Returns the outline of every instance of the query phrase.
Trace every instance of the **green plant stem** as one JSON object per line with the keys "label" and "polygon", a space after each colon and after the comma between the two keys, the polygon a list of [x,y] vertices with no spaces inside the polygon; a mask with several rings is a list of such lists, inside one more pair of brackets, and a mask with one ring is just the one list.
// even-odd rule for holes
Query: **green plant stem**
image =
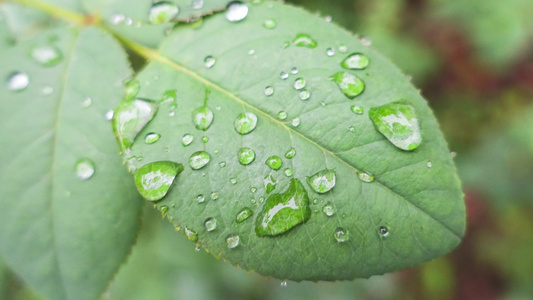
{"label": "green plant stem", "polygon": [[85,16],[62,8],[48,3],[37,0],[10,0],[13,2],[32,7],[40,10],[56,17],[63,19],[83,25],[90,23],[88,20],[93,20]]}

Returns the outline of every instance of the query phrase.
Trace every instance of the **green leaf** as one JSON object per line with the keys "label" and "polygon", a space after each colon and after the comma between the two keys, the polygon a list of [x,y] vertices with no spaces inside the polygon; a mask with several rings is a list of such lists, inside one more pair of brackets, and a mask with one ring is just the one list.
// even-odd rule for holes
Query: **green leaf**
{"label": "green leaf", "polygon": [[[99,29],[89,28],[81,30],[64,28],[45,32],[6,51],[0,58],[2,84],[0,88],[0,98],[4,100],[0,113],[0,159],[0,251],[13,270],[41,294],[51,299],[94,299],[103,291],[129,252],[138,230],[140,203],[132,178],[121,168],[117,145],[112,136],[111,123],[106,116],[122,97],[123,90],[122,81],[132,75],[125,54],[116,41]],[[54,49],[63,56],[61,60],[46,63],[45,56],[31,55],[36,48]],[[29,81],[26,88],[23,74],[15,83],[8,80],[17,72],[26,74]],[[12,87],[20,87],[17,92]]]}
{"label": "green leaf", "polygon": [[7,21],[3,13],[0,10],[0,51],[3,51],[13,45],[15,41],[12,33],[7,23]]}
{"label": "green leaf", "polygon": [[[158,52],[129,44],[153,61],[136,77],[141,85],[138,98],[158,100],[168,91],[177,90],[177,105],[171,101],[161,102],[156,116],[138,135],[130,150],[131,164],[135,169],[156,161],[171,161],[186,166],[166,196],[157,205],[177,227],[184,227],[197,234],[197,243],[212,253],[246,269],[283,279],[302,280],[336,280],[370,276],[409,267],[437,257],[453,249],[464,235],[465,213],[461,190],[450,155],[437,123],[426,103],[404,75],[384,58],[336,26],[299,9],[274,2],[265,2],[258,6],[250,5],[247,17],[239,22],[230,22],[224,13],[205,19],[201,27],[180,25],[165,41]],[[255,235],[255,225],[274,187],[277,194],[286,194],[292,177],[303,183],[313,212],[309,219],[274,237]],[[411,152],[396,147],[382,134],[376,130],[368,114],[370,109],[398,101],[406,104],[415,112],[422,138],[420,145]],[[365,89],[351,101],[342,91],[344,83],[330,80],[331,76],[341,71],[351,74],[365,83]],[[335,185],[321,195],[305,184],[306,178],[326,169],[335,171]],[[371,61],[365,70],[344,70],[340,63],[352,53],[363,53]],[[193,111],[206,105],[213,113],[213,123],[205,130],[195,128]],[[239,130],[237,121],[250,112],[258,118],[251,132]],[[207,152],[209,158],[201,168],[188,167],[186,162],[199,152]],[[244,147],[254,151],[254,160],[241,163],[238,155]],[[281,169],[271,168],[267,160],[274,155],[283,158]],[[254,215],[238,224],[237,215],[248,206]],[[144,137],[150,133],[160,134],[157,143],[145,144]],[[328,57],[326,49],[345,46],[347,50]],[[350,107],[355,104],[363,108],[364,115],[355,114]],[[300,42],[303,33],[310,42],[291,44],[298,36]],[[266,20],[277,23],[276,27],[264,26]],[[208,88],[211,92],[206,102],[203,97]],[[216,229],[212,229],[212,219],[216,219]],[[325,204],[332,206],[322,213]],[[209,232],[204,224],[209,219]]]}

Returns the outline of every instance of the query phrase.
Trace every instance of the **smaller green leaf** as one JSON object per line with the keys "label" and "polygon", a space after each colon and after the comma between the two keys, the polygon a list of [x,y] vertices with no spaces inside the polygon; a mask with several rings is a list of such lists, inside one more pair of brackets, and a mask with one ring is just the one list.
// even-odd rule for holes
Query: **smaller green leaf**
{"label": "smaller green leaf", "polygon": [[184,170],[183,165],[178,163],[167,161],[159,161],[161,162],[156,162],[145,165],[137,170],[135,174],[135,182],[138,190],[144,198],[150,201],[159,201],[165,196],[173,183],[176,176]]}

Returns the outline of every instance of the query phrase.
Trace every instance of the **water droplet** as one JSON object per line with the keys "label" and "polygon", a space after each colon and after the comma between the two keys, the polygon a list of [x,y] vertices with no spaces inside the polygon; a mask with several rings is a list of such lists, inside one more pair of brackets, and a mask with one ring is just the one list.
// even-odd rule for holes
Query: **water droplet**
{"label": "water droplet", "polygon": [[377,130],[382,134],[394,145],[402,150],[411,151],[417,148],[422,141],[422,138],[417,118],[414,107],[408,104],[398,102],[395,102],[378,107],[371,108],[369,112],[369,116]]}
{"label": "water droplet", "polygon": [[318,44],[317,43],[314,39],[311,38],[308,34],[300,33],[301,34],[297,34],[293,41],[293,43],[294,45],[299,47],[316,48]]}
{"label": "water droplet", "polygon": [[113,119],[114,111],[112,110],[107,110],[104,116],[106,120],[108,120],[109,121]]}
{"label": "water droplet", "polygon": [[251,187],[250,190],[251,193],[255,193],[257,190],[257,188],[253,187]]}
{"label": "water droplet", "polygon": [[239,244],[240,240],[240,236],[231,234],[226,237],[226,244],[229,249],[231,249],[236,248]]}
{"label": "water droplet", "polygon": [[270,156],[265,162],[265,164],[273,170],[278,170],[280,169],[282,165],[282,161],[280,157],[273,155],[275,156]]}
{"label": "water droplet", "polygon": [[288,159],[292,159],[296,154],[296,152],[295,148],[291,147],[285,154],[285,157]]}
{"label": "water droplet", "polygon": [[146,124],[152,120],[158,109],[158,105],[154,102],[137,99],[130,101],[122,101],[115,110],[112,122],[113,129],[123,153],[127,148],[130,148],[139,132],[144,128]]}
{"label": "water droplet", "polygon": [[364,69],[368,66],[370,61],[368,57],[363,54],[359,53],[352,53],[346,58],[341,62],[341,66],[346,69]]}
{"label": "water droplet", "polygon": [[193,121],[197,129],[205,131],[210,127],[213,121],[214,116],[212,110],[206,105],[200,107],[193,111]]}
{"label": "water droplet", "polygon": [[248,13],[249,9],[247,5],[243,3],[236,1],[235,2],[231,2],[228,6],[226,12],[226,19],[232,22],[237,22],[242,20],[245,19]]}
{"label": "water droplet", "polygon": [[432,162],[428,162],[427,165],[428,168],[432,168]]}
{"label": "water droplet", "polygon": [[263,26],[267,29],[272,29],[276,28],[277,24],[277,23],[274,19],[270,18],[271,19],[266,19],[263,24]]}
{"label": "water droplet", "polygon": [[212,192],[210,196],[212,200],[217,200],[219,197],[218,193],[216,192]]}
{"label": "water droplet", "polygon": [[328,48],[326,51],[326,55],[330,57],[335,55],[335,50],[332,48]]}
{"label": "water droplet", "polygon": [[300,91],[299,96],[301,100],[305,101],[309,99],[310,97],[310,92],[306,89],[304,89]]}
{"label": "water droplet", "polygon": [[75,171],[78,178],[82,180],[87,180],[93,176],[95,172],[95,168],[94,163],[89,159],[85,158],[77,161],[75,168]]}
{"label": "water droplet", "polygon": [[110,20],[111,24],[117,25],[118,24],[121,22],[123,22],[125,18],[125,16],[121,14],[115,14],[111,16]]}
{"label": "water droplet", "polygon": [[372,43],[371,39],[370,39],[367,37],[361,37],[360,40],[361,43],[366,46],[370,46]]}
{"label": "water droplet", "polygon": [[145,143],[148,144],[153,144],[157,142],[160,138],[160,135],[152,132],[153,133],[148,133],[145,137]]}
{"label": "water droplet", "polygon": [[210,140],[209,139],[207,136],[203,136],[202,138],[202,142],[205,143],[206,143]]}
{"label": "water droplet", "polygon": [[219,162],[219,164],[220,168],[224,168],[226,166],[226,162],[224,161],[223,161]]}
{"label": "water droplet", "polygon": [[274,93],[274,88],[271,86],[267,86],[265,89],[264,94],[267,96],[272,96]]}
{"label": "water droplet", "polygon": [[255,232],[259,236],[273,236],[282,234],[293,228],[297,225],[308,221],[311,216],[311,210],[309,207],[309,199],[305,188],[298,179],[292,179],[288,188],[284,193],[270,195],[266,201],[262,210],[259,214],[256,220]]}
{"label": "water droplet", "polygon": [[36,47],[31,50],[31,56],[36,62],[45,67],[50,67],[58,64],[62,60],[63,56],[61,52],[57,47],[49,45],[44,46]]}
{"label": "water droplet", "polygon": [[364,91],[365,85],[363,81],[354,75],[346,72],[338,72],[331,77],[332,80],[336,82],[341,90],[348,98],[352,99],[359,95]]}
{"label": "water droplet", "polygon": [[237,155],[238,157],[239,162],[243,165],[248,165],[254,161],[255,157],[255,153],[252,149],[245,147],[244,147],[240,149]]}
{"label": "water droplet", "polygon": [[388,237],[390,234],[388,228],[384,226],[380,226],[382,227],[379,227],[379,232],[380,236],[384,237]]}
{"label": "water droplet", "polygon": [[196,253],[197,252],[201,250],[200,246],[196,246],[195,249]]}
{"label": "water droplet", "polygon": [[29,86],[30,81],[29,77],[26,73],[20,72],[16,72],[11,74],[10,74],[8,78],[6,83],[7,87],[10,91],[21,91],[25,89]]}
{"label": "water droplet", "polygon": [[248,112],[244,112],[246,113],[240,113],[235,120],[234,123],[235,130],[239,133],[243,135],[247,134],[251,132],[256,128],[257,122],[257,117],[254,113]]}
{"label": "water droplet", "polygon": [[354,133],[355,131],[355,127],[354,126],[350,126],[349,129],[350,132]]}
{"label": "water droplet", "polygon": [[48,95],[52,94],[54,90],[53,87],[47,86],[45,87],[43,87],[42,92],[44,95]]}
{"label": "water droplet", "polygon": [[202,195],[198,195],[197,198],[197,200],[199,203],[203,203],[205,201],[205,197]]}
{"label": "water droplet", "polygon": [[313,204],[317,204],[318,203],[318,199],[315,198],[313,201]]}
{"label": "water droplet", "polygon": [[373,182],[376,179],[373,176],[367,173],[360,171],[358,172],[357,172],[359,179],[364,182],[369,183]]}
{"label": "water droplet", "polygon": [[214,218],[209,218],[205,220],[204,224],[206,228],[207,231],[210,232],[216,229],[217,224],[216,223],[216,219]]}
{"label": "water droplet", "polygon": [[130,101],[134,99],[136,97],[140,90],[140,83],[139,81],[134,79],[135,80],[130,80],[125,83],[125,94],[124,101]]}
{"label": "water droplet", "polygon": [[164,1],[160,1],[153,4],[150,9],[148,18],[151,24],[160,24],[172,21],[177,15],[179,11],[177,6],[169,2]]}
{"label": "water droplet", "polygon": [[139,192],[146,200],[153,201],[159,201],[167,194],[176,176],[183,171],[183,167],[181,164],[169,161],[160,161],[145,165],[138,169],[135,174],[135,183]]}
{"label": "water droplet", "polygon": [[291,73],[294,74],[298,74],[299,71],[298,70],[296,67],[294,67],[291,69]]}
{"label": "water droplet", "polygon": [[287,286],[287,281],[282,281],[280,285],[283,287]]}
{"label": "water droplet", "polygon": [[183,146],[187,146],[191,144],[193,142],[194,138],[193,136],[189,134],[185,134],[182,139],[182,144]]}
{"label": "water droplet", "polygon": [[81,104],[83,108],[87,108],[91,106],[92,104],[92,99],[89,97],[85,97],[87,98],[83,99]]}
{"label": "water droplet", "polygon": [[281,72],[280,74],[280,78],[283,80],[287,79],[289,76],[289,74],[285,72]]}
{"label": "water droplet", "polygon": [[364,109],[360,106],[352,105],[350,108],[352,112],[356,114],[361,115],[364,113]]}
{"label": "water droplet", "polygon": [[190,165],[192,169],[197,170],[202,168],[206,166],[210,160],[210,156],[207,152],[203,151],[198,151],[194,153],[190,157],[189,161],[189,165]]}
{"label": "water droplet", "polygon": [[160,207],[160,212],[162,216],[163,219],[165,217],[168,210],[169,209],[168,206],[164,205]]}
{"label": "water droplet", "polygon": [[230,183],[234,185],[238,182],[237,181],[235,178],[230,178]]}
{"label": "water droplet", "polygon": [[334,238],[338,241],[336,242],[342,243],[347,242],[349,239],[349,232],[343,228],[339,227],[337,227],[334,232]]}
{"label": "water droplet", "polygon": [[343,44],[342,43],[339,47],[339,52],[344,53],[348,52],[347,51],[347,46]]}
{"label": "water droplet", "polygon": [[204,1],[202,0],[193,0],[191,4],[191,6],[192,8],[197,10],[203,8],[204,4]]}
{"label": "water droplet", "polygon": [[204,61],[206,68],[211,68],[215,65],[216,61],[216,59],[212,56],[208,56],[206,57],[205,57]]}
{"label": "water droplet", "polygon": [[322,210],[325,215],[329,217],[334,215],[336,212],[336,211],[332,203],[330,202],[328,202],[323,208],[323,210]]}
{"label": "water droplet", "polygon": [[324,20],[329,23],[332,22],[332,16],[329,16],[329,15],[325,17]]}
{"label": "water droplet", "polygon": [[254,49],[250,49],[248,53],[250,55],[254,55],[255,54],[255,50]]}
{"label": "water droplet", "polygon": [[336,183],[336,178],[334,169],[326,169],[318,172],[311,176],[307,177],[307,182],[310,187],[316,192],[321,194],[330,191],[334,187]]}
{"label": "water droplet", "polygon": [[288,177],[292,176],[293,174],[293,170],[291,168],[287,168],[284,170],[284,174]]}
{"label": "water droplet", "polygon": [[237,223],[241,223],[253,215],[253,211],[249,208],[248,207],[244,207],[242,210],[237,213],[235,220]]}
{"label": "water droplet", "polygon": [[185,227],[184,230],[184,234],[189,241],[196,242],[198,241],[198,236],[196,232],[192,230],[187,227]]}
{"label": "water droplet", "polygon": [[281,120],[285,120],[287,117],[287,113],[284,111],[280,111],[278,114],[278,118]]}
{"label": "water droplet", "polygon": [[291,121],[291,125],[294,127],[298,127],[299,126],[301,122],[300,118],[296,118]]}
{"label": "water droplet", "polygon": [[270,193],[275,189],[277,185],[277,181],[271,176],[273,175],[266,175],[264,179],[264,185],[266,193]]}
{"label": "water droplet", "polygon": [[306,86],[306,82],[305,79],[301,78],[297,78],[294,83],[294,88],[297,90],[301,90]]}

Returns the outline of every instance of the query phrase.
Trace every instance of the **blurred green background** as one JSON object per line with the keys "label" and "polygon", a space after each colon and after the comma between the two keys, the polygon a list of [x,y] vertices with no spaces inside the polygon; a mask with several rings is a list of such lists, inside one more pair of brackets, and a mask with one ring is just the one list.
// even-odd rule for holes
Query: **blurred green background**
{"label": "blurred green background", "polygon": [[[444,257],[417,267],[387,275],[345,282],[331,283],[289,282],[283,287],[278,280],[265,278],[231,266],[202,251],[197,252],[193,243],[188,242],[147,205],[138,244],[102,299],[386,299],[533,299],[533,156],[533,0],[465,0],[461,1],[427,0],[290,0],[295,4],[325,17],[330,16],[334,22],[372,41],[372,45],[410,76],[432,107],[453,153],[463,185],[467,209],[468,227],[464,241],[456,250]],[[0,258],[0,299],[40,299],[6,268]]]}

